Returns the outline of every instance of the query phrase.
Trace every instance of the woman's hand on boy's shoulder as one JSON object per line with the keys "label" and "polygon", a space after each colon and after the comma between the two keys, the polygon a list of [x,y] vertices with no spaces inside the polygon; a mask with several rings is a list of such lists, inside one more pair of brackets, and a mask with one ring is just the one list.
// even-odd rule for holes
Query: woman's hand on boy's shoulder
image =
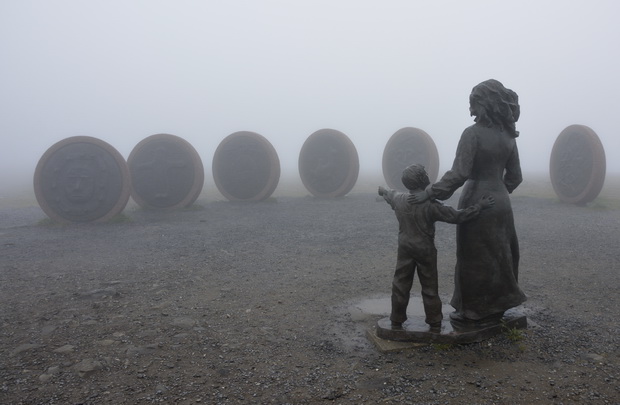
{"label": "woman's hand on boy's shoulder", "polygon": [[413,193],[411,193],[407,198],[407,200],[409,204],[419,204],[424,202],[430,198],[430,197],[426,190],[425,190]]}

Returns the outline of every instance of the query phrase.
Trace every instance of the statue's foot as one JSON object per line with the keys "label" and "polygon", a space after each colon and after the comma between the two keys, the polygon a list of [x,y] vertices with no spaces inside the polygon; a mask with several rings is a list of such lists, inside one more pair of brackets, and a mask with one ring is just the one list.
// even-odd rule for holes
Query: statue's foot
{"label": "statue's foot", "polygon": [[466,317],[461,313],[457,311],[450,313],[450,320],[453,325],[454,326],[470,328],[484,328],[495,325],[500,323],[504,313],[503,312],[496,314],[480,319],[471,319]]}
{"label": "statue's foot", "polygon": [[401,322],[391,321],[391,328],[394,329],[403,329],[403,322]]}
{"label": "statue's foot", "polygon": [[440,333],[441,329],[441,325],[442,325],[441,321],[437,322],[436,322],[429,324],[430,328],[430,332],[435,333]]}
{"label": "statue's foot", "polygon": [[451,321],[463,322],[472,321],[464,317],[460,312],[456,311],[455,311],[449,314],[449,316]]}

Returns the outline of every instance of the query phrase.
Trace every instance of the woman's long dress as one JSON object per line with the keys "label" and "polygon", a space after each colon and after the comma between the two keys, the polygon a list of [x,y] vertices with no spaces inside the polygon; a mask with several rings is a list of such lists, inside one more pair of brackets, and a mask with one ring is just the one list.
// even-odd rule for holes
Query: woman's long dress
{"label": "woman's long dress", "polygon": [[501,314],[506,310],[519,305],[525,301],[526,297],[518,285],[519,246],[514,224],[512,209],[509,195],[522,181],[518,151],[515,139],[506,132],[494,127],[489,128],[479,124],[475,124],[464,131],[460,139],[452,169],[445,174],[432,188],[433,197],[442,200],[449,198],[455,191],[464,184],[459,203],[460,209],[476,204],[483,195],[492,195],[496,201],[494,207],[485,211],[476,219],[457,225],[457,259],[455,271],[455,288],[451,304],[461,316],[473,320],[478,320],[491,316]]}

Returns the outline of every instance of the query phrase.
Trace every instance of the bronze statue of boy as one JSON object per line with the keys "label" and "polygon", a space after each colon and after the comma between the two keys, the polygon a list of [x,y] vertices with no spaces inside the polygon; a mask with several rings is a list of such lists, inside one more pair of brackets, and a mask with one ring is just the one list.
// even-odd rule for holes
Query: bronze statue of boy
{"label": "bronze statue of boy", "polygon": [[415,272],[417,268],[422,291],[422,297],[426,317],[425,322],[430,325],[432,331],[439,331],[443,317],[441,300],[438,293],[437,253],[434,242],[435,232],[435,222],[440,221],[455,224],[464,222],[477,217],[482,210],[492,207],[495,202],[493,197],[483,196],[477,204],[458,211],[433,199],[414,204],[408,202],[408,195],[423,191],[431,183],[423,165],[413,164],[404,169],[401,180],[409,192],[405,193],[380,187],[378,192],[394,210],[399,223],[399,228],[397,262],[392,285],[392,306],[390,319],[392,328],[401,328],[407,317],[406,313]]}

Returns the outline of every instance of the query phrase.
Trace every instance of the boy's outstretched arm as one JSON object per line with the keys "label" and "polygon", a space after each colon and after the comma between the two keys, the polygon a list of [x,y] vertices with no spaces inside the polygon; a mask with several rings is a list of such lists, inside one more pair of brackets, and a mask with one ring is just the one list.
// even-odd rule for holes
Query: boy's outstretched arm
{"label": "boy's outstretched arm", "polygon": [[434,215],[436,220],[453,224],[457,224],[465,222],[475,218],[479,215],[481,211],[492,208],[495,204],[495,200],[492,196],[486,195],[481,198],[478,203],[460,210],[457,210],[451,207],[439,203],[431,205],[434,209]]}
{"label": "boy's outstretched arm", "polygon": [[384,198],[384,200],[394,208],[393,205],[394,196],[397,191],[392,189],[388,189],[381,186],[379,186],[378,190],[378,194]]}

